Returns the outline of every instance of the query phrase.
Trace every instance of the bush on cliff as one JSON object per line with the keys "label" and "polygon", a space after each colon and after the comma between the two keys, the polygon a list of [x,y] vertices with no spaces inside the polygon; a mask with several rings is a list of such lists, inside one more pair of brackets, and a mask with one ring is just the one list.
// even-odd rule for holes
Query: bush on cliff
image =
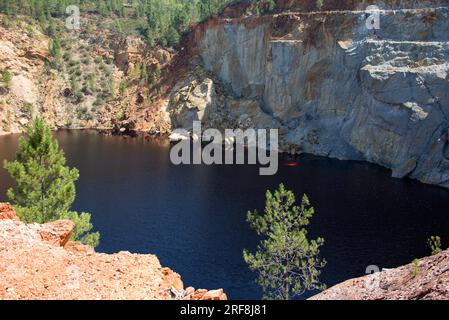
{"label": "bush on cliff", "polygon": [[321,247],[324,243],[324,239],[309,240],[307,236],[307,227],[314,213],[314,209],[311,205],[308,197],[304,195],[300,206],[295,205],[295,196],[293,192],[286,190],[282,183],[277,191],[273,193],[267,190],[265,211],[263,215],[259,215],[257,211],[249,212],[247,219],[251,226],[263,239],[254,254],[244,249],[244,259],[251,270],[258,273],[258,282],[264,292],[264,299],[277,299],[288,300],[304,293],[309,290],[323,290],[326,286],[320,283],[319,277],[322,269],[327,263],[319,257]]}
{"label": "bush on cliff", "polygon": [[4,166],[7,171],[15,181],[16,186],[8,190],[7,195],[13,204],[21,220],[27,223],[44,223],[61,219],[69,219],[75,223],[75,229],[73,233],[73,239],[95,247],[99,244],[99,232],[94,233],[90,232],[93,227],[90,221],[90,214],[71,211],[71,207],[76,197],[75,181],[80,177],[77,169],[66,166],[66,159],[64,153],[60,148],[50,129],[41,118],[36,118],[26,130],[26,137],[22,137],[19,142],[19,149],[14,161],[5,161]]}

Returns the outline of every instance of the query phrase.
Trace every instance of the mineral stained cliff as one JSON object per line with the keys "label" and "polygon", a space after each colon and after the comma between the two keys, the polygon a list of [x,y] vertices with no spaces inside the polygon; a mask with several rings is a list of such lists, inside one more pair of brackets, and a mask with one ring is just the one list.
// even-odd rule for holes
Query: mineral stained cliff
{"label": "mineral stained cliff", "polygon": [[395,177],[412,177],[427,183],[449,187],[449,6],[447,1],[385,1],[378,5],[379,29],[367,28],[367,19],[377,17],[365,11],[369,3],[348,1],[329,1],[329,10],[317,12],[308,10],[306,4],[313,1],[283,1],[289,9],[282,13],[257,17],[234,11],[209,20],[192,32],[189,42],[192,53],[197,59],[188,75],[177,84],[172,92],[167,108],[175,127],[186,127],[194,120],[202,120],[205,126],[224,128],[248,127],[280,129],[284,151],[304,152],[342,159],[362,160],[376,163],[391,169]]}
{"label": "mineral stained cliff", "polygon": [[156,256],[135,254],[124,252],[113,254],[96,253],[93,248],[70,240],[74,226],[71,221],[57,221],[43,225],[35,224],[28,225],[21,223],[10,205],[0,203],[0,299],[59,300],[75,299],[88,300],[106,299],[115,300],[145,299],[214,300],[227,300],[226,294],[221,290],[196,290],[191,287],[185,288],[180,276],[171,270],[161,266]]}

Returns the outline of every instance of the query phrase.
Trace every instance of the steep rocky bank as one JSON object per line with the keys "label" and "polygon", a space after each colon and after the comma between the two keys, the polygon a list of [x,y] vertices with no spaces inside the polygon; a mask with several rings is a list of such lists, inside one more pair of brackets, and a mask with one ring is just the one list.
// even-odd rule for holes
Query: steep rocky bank
{"label": "steep rocky bank", "polygon": [[398,268],[386,270],[382,272],[355,279],[348,280],[329,289],[311,298],[311,300],[449,300],[449,249],[439,254],[421,259],[416,263],[412,263]]}
{"label": "steep rocky bank", "polygon": [[[97,99],[87,90],[82,101],[75,101],[67,72],[72,72],[69,59],[65,72],[47,71],[49,38],[34,28],[32,34],[24,25],[7,28],[0,26],[0,69],[9,68],[13,74],[10,89],[0,85],[0,133],[20,132],[33,115],[40,114],[55,128],[91,128],[113,130],[119,132],[142,131],[148,133],[167,133],[176,128],[190,128],[193,120],[201,120],[204,127],[224,128],[278,128],[281,136],[281,150],[296,153],[308,153],[342,159],[369,161],[390,168],[394,177],[410,177],[426,183],[449,187],[449,31],[449,1],[386,0],[377,3],[380,9],[380,30],[371,30],[366,27],[368,1],[329,0],[318,10],[316,1],[278,0],[276,12],[261,16],[250,2],[237,3],[224,10],[221,14],[194,26],[176,50],[159,48],[149,49],[136,37],[125,37],[100,28],[89,33],[84,29],[78,34],[66,33],[70,40],[63,51],[72,52],[76,63],[85,59],[110,61],[108,66],[85,66],[80,69],[87,73],[101,73],[107,69],[108,79],[99,78]],[[125,92],[107,97],[103,104],[97,105],[105,93],[106,79],[116,92],[124,80],[127,85]],[[142,85],[135,73],[141,64],[154,78],[151,84]]]}
{"label": "steep rocky bank", "polygon": [[74,227],[72,221],[57,221],[42,225],[34,224],[26,225],[20,222],[11,206],[7,204],[0,204],[0,299],[28,299],[32,300],[49,299],[95,299],[127,299],[164,299],[205,300],[223,300],[227,298],[222,290],[196,290],[191,287],[185,288],[180,276],[168,268],[162,268],[156,256],[135,254],[124,252],[113,254],[96,253],[93,248],[69,240]]}
{"label": "steep rocky bank", "polygon": [[410,177],[429,183],[449,187],[449,41],[449,9],[447,1],[384,1],[380,6],[380,30],[369,30],[366,25],[365,3],[326,1],[328,9],[337,11],[316,11],[303,5],[314,1],[283,1],[288,11],[259,17],[249,14],[246,7],[235,8],[198,26],[189,39],[189,53],[194,57],[190,73],[174,87],[168,106],[173,126],[186,128],[194,120],[201,120],[205,126],[224,128],[246,127],[267,128],[279,128],[282,137],[281,146],[285,151],[302,152],[337,158],[369,161],[392,169],[394,177]]}

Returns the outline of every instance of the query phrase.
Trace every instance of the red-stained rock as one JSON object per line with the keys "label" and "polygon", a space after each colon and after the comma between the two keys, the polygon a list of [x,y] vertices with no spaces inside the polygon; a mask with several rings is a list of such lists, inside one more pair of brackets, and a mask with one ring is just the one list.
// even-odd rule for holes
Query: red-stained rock
{"label": "red-stained rock", "polygon": [[19,220],[16,214],[16,212],[13,208],[9,203],[0,203],[0,220]]}
{"label": "red-stained rock", "polygon": [[203,289],[199,289],[195,291],[191,297],[190,301],[191,300],[201,300],[206,293],[207,293],[207,290]]}
{"label": "red-stained rock", "polygon": [[[69,221],[57,221],[43,225],[35,224],[27,225],[17,220],[0,220],[0,300],[16,299],[23,300],[70,300],[74,299],[93,300],[108,300],[183,299],[187,293],[194,295],[194,289],[190,287],[185,290],[180,275],[167,268],[162,268],[156,256],[150,255],[132,254],[128,252],[122,252],[115,254],[96,253],[93,249],[80,243],[68,241],[70,234],[73,229],[73,223]],[[206,295],[207,290],[200,290],[195,293],[197,297]],[[209,294],[211,299],[215,299],[216,294]]]}
{"label": "red-stained rock", "polygon": [[95,249],[88,245],[83,244],[79,242],[72,241],[68,241],[64,246],[64,249],[71,252],[75,253],[79,253],[89,255],[95,253]]}
{"label": "red-stained rock", "polygon": [[193,287],[189,287],[185,289],[185,295],[186,297],[190,297],[195,293],[195,289]]}
{"label": "red-stained rock", "polygon": [[37,231],[41,237],[43,241],[54,246],[64,246],[70,239],[72,235],[75,225],[72,221],[68,220],[60,220],[52,222],[41,225],[34,225]]}

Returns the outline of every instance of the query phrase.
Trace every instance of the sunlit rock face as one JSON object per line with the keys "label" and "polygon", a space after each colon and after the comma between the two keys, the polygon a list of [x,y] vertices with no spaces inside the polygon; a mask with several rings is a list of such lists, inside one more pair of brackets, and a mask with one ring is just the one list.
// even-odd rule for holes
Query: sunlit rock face
{"label": "sunlit rock face", "polygon": [[[211,19],[203,25],[197,40],[199,63],[192,74],[194,79],[183,79],[184,83],[201,82],[206,78],[213,81],[213,91],[204,111],[204,101],[196,108],[202,113],[194,116],[207,126],[219,123],[233,127],[241,127],[242,116],[247,123],[259,128],[280,128],[283,150],[294,150],[343,159],[365,160],[391,168],[395,177],[412,177],[428,183],[449,187],[449,75],[449,7],[421,9],[393,10],[386,5],[380,16],[380,30],[367,29],[366,21],[369,15],[363,11],[323,12],[319,13],[301,12],[287,12],[274,15]],[[181,110],[179,104],[171,102],[170,110]],[[183,127],[183,118],[175,121],[175,127]],[[410,1],[403,1],[410,9],[415,5]],[[203,68],[203,75],[198,76],[198,68]],[[191,103],[188,110],[194,110]]]}

